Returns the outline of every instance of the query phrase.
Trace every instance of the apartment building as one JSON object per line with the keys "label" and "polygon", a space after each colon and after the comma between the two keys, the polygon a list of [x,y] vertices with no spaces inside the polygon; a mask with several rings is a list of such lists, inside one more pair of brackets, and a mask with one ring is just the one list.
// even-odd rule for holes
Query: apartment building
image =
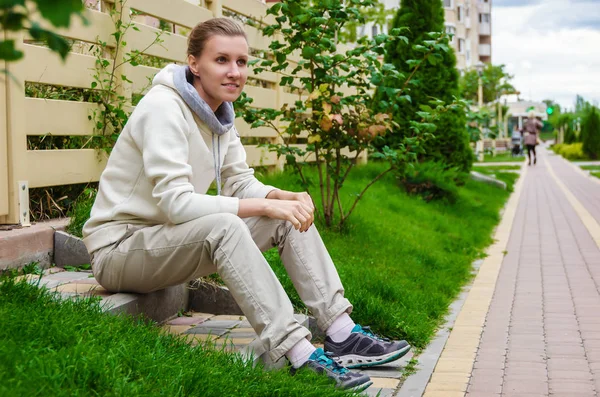
{"label": "apartment building", "polygon": [[[446,32],[453,34],[452,44],[455,50],[457,61],[457,69],[462,70],[470,69],[480,61],[484,63],[491,63],[491,6],[492,0],[442,0],[445,14],[445,26]],[[389,27],[369,24],[359,29],[359,35],[367,35],[372,36],[382,32],[387,33]],[[388,10],[397,10],[400,5],[400,0],[380,0]]]}

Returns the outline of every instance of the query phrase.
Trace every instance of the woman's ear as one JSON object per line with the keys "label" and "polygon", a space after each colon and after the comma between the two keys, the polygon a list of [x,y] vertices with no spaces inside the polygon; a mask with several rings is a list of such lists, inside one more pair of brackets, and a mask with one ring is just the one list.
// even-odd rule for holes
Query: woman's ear
{"label": "woman's ear", "polygon": [[198,61],[196,57],[190,54],[189,54],[187,59],[188,65],[190,70],[193,75],[199,78],[200,77],[198,71],[197,72],[198,65]]}

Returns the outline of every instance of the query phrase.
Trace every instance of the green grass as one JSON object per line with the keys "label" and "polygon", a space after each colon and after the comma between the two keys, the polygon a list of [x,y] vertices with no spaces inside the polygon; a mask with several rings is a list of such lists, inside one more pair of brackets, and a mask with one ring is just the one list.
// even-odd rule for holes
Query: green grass
{"label": "green grass", "polygon": [[[449,305],[470,277],[471,264],[492,241],[491,232],[499,220],[499,213],[510,192],[469,180],[460,190],[457,202],[453,204],[438,202],[425,203],[421,198],[407,196],[392,175],[388,174],[365,194],[342,233],[325,230],[319,218],[316,222],[346,288],[347,296],[354,305],[353,318],[364,325],[371,325],[377,331],[389,337],[404,338],[417,347],[425,347],[439,325]],[[376,175],[383,169],[381,164],[371,163],[355,170],[345,185],[341,196],[344,208],[348,208],[351,199]],[[298,311],[306,310],[281,264],[276,249],[264,253],[292,300]],[[259,177],[266,183],[288,190],[302,191],[297,177],[286,172]],[[516,173],[494,171],[496,177],[507,182],[510,189],[518,177]],[[313,184],[311,192],[317,200],[316,177],[314,173],[305,169]]]}
{"label": "green grass", "polygon": [[97,301],[86,299],[60,301],[50,292],[22,282],[15,283],[14,278],[5,277],[0,287],[0,350],[1,396],[203,396],[340,396],[348,394],[335,389],[325,377],[304,371],[292,378],[286,370],[268,372],[243,363],[239,356],[202,346],[193,347],[171,335],[167,335],[151,324],[123,316],[113,316],[102,312]]}
{"label": "green grass", "polygon": [[600,178],[600,172],[592,172],[589,174],[595,177]]}
{"label": "green grass", "polygon": [[600,171],[600,165],[583,165],[579,167],[584,170],[596,171]]}
{"label": "green grass", "polygon": [[479,172],[481,170],[506,171],[504,170],[520,170],[522,166],[518,165],[494,165],[492,166],[474,166],[473,169],[474,170]]}
{"label": "green grass", "polygon": [[553,131],[549,131],[551,132],[541,132],[539,136],[540,140],[543,141],[552,140],[556,139],[556,133]]}
{"label": "green grass", "polygon": [[508,170],[517,170],[521,168],[520,166],[484,166],[480,167],[473,167],[473,170],[480,173],[491,176],[499,180],[504,181],[507,185],[507,190],[512,193],[514,186],[519,176],[517,173],[511,172],[502,172]]}
{"label": "green grass", "polygon": [[490,154],[485,154],[484,157],[484,162],[523,162],[525,158],[525,156],[521,156],[513,157],[510,152],[509,150],[508,152],[504,152],[493,156]]}
{"label": "green grass", "polygon": [[[469,180],[461,190],[458,201],[452,205],[436,202],[426,203],[419,198],[407,196],[390,175],[371,187],[362,199],[342,234],[320,228],[321,234],[335,263],[346,290],[346,295],[354,305],[353,319],[364,325],[371,325],[376,331],[393,338],[404,338],[418,348],[426,346],[461,287],[469,280],[472,263],[492,241],[491,235],[493,228],[499,221],[499,212],[510,193],[495,187]],[[351,198],[373,177],[384,168],[380,164],[370,163],[356,170],[355,176],[346,183],[342,196],[346,209]],[[274,249],[265,253],[297,309],[304,310],[303,305],[286,274]],[[264,182],[289,190],[301,190],[296,178],[284,173],[264,178]],[[505,178],[516,179],[519,175],[507,173]],[[317,190],[313,188],[312,195],[317,198]]]}

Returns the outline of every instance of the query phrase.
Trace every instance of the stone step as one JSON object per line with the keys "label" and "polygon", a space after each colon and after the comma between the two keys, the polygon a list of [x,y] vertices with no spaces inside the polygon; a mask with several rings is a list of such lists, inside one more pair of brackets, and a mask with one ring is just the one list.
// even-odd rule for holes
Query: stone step
{"label": "stone step", "polygon": [[115,314],[122,313],[133,315],[142,315],[156,322],[161,323],[171,318],[180,311],[188,309],[188,290],[184,284],[147,294],[119,293],[112,293],[100,286],[90,271],[67,271],[58,267],[52,267],[43,271],[42,275],[29,274],[18,278],[25,278],[31,283],[46,287],[52,291],[59,292],[65,299],[77,296],[101,296],[100,304],[104,311]]}
{"label": "stone step", "polygon": [[[287,360],[283,358],[275,362],[271,360],[251,325],[243,315],[216,315],[211,313],[195,312],[190,312],[169,321],[162,327],[168,332],[183,338],[193,345],[206,343],[218,349],[223,349],[227,351],[240,353],[244,359],[250,361],[255,365],[261,362],[266,369],[280,369],[286,365]],[[308,316],[301,314],[295,314],[297,321],[304,326],[308,326]]]}
{"label": "stone step", "polygon": [[47,268],[53,263],[54,245],[54,234],[56,230],[64,230],[69,220],[64,218],[43,222],[39,222],[29,227],[21,227],[17,225],[0,225],[0,270],[15,268],[20,268],[33,262],[37,262],[42,268]]}

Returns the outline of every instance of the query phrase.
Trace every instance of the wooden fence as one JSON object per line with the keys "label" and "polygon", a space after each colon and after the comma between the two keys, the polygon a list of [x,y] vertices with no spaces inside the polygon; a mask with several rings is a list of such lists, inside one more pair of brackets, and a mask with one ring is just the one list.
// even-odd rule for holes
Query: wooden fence
{"label": "wooden fence", "polygon": [[[21,61],[5,65],[13,78],[0,83],[0,98],[7,98],[0,107],[0,124],[0,223],[29,225],[29,189],[98,181],[106,162],[104,152],[93,149],[71,149],[37,150],[27,147],[28,137],[43,136],[89,136],[93,134],[95,122],[87,117],[99,110],[97,103],[47,99],[27,97],[24,88],[27,83],[39,83],[47,85],[90,89],[93,80],[96,58],[85,53],[71,53],[64,64],[58,56],[43,46],[32,44],[23,35],[15,37],[25,55]],[[255,20],[265,18],[267,5],[257,0],[127,0],[122,11],[126,23],[130,17],[136,29],[129,31],[124,52],[145,49],[159,31],[149,20],[172,24],[174,32],[188,32],[199,22],[218,16],[229,16],[242,20],[250,18]],[[71,28],[58,33],[84,46],[103,40],[114,47],[115,39],[111,35],[115,30],[113,21],[106,9],[120,6],[115,0],[103,0],[97,10],[87,9],[86,16],[90,24],[84,27],[77,18]],[[285,103],[293,103],[299,96],[285,92],[278,84],[279,76],[272,73],[263,73],[254,77],[259,84],[247,85],[245,92],[254,99],[253,106],[278,108]],[[161,35],[163,43],[149,48],[146,52],[150,56],[171,62],[185,62],[187,39],[181,34],[166,32]],[[126,75],[132,82],[121,87],[119,91],[131,101],[132,95],[142,93],[148,81],[159,69],[151,67],[125,64],[117,75]],[[283,159],[278,160],[275,154],[254,145],[246,146],[249,165],[281,167]],[[278,137],[274,130],[265,127],[252,129],[241,119],[235,121],[241,137],[275,141]],[[245,24],[250,48],[254,51],[268,51],[269,40],[263,37],[257,28]]]}

